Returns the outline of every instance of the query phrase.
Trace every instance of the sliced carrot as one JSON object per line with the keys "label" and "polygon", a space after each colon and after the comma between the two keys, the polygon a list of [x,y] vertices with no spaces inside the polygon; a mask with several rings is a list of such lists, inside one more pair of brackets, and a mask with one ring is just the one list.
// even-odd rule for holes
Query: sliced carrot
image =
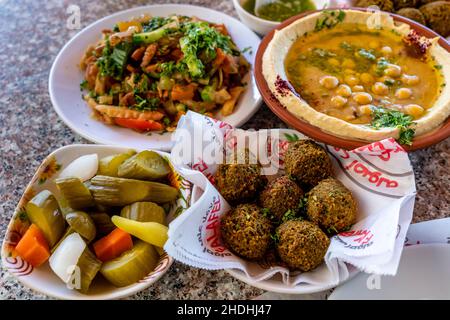
{"label": "sliced carrot", "polygon": [[172,89],[171,96],[173,100],[178,100],[176,101],[185,100],[191,100],[194,98],[195,90],[197,86],[196,85],[191,83],[192,84],[186,85],[175,84]]}
{"label": "sliced carrot", "polygon": [[164,129],[164,125],[159,122],[151,120],[132,119],[126,118],[114,118],[115,123],[120,126],[133,129],[139,131],[160,131]]}
{"label": "sliced carrot", "polygon": [[15,250],[20,257],[35,267],[37,267],[47,261],[50,255],[50,250],[47,242],[41,230],[34,224],[32,224],[25,233],[15,248]]}
{"label": "sliced carrot", "polygon": [[93,248],[96,255],[98,259],[104,262],[111,260],[119,256],[124,252],[133,248],[133,243],[130,234],[118,228],[116,228],[110,233],[104,237],[100,239],[93,244]]}
{"label": "sliced carrot", "polygon": [[213,62],[213,67],[219,67],[224,61],[226,57],[226,55],[222,49],[218,48],[216,50],[216,57],[214,61]]}

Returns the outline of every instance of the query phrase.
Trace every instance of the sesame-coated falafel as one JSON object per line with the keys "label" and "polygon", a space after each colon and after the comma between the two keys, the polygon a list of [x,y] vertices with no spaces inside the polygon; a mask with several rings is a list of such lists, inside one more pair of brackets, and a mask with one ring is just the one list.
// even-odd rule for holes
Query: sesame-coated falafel
{"label": "sesame-coated falafel", "polygon": [[444,1],[437,1],[435,2],[429,3],[420,7],[419,9],[424,16],[428,26],[435,31],[444,37],[450,36],[450,2]]}
{"label": "sesame-coated falafel", "polygon": [[357,0],[355,4],[356,7],[364,7],[375,6],[379,7],[379,9],[383,11],[392,12],[394,9],[394,5],[392,0]]}
{"label": "sesame-coated falafel", "polygon": [[308,196],[307,209],[307,213],[309,220],[316,224],[329,234],[334,234],[345,230],[356,222],[356,215],[357,211],[356,202],[351,192],[340,182],[332,177],[321,181],[317,186],[310,190]]}
{"label": "sesame-coated falafel", "polygon": [[287,211],[297,209],[300,201],[304,194],[301,188],[287,176],[282,176],[270,182],[260,195],[259,200],[261,207],[269,209],[275,220],[277,221],[281,220]]}
{"label": "sesame-coated falafel", "polygon": [[227,247],[232,251],[241,256],[250,260],[262,259],[270,244],[271,238],[272,225],[270,220],[261,213],[261,208],[254,204],[242,204],[226,213],[221,219],[221,236]]}
{"label": "sesame-coated falafel", "polygon": [[420,4],[420,0],[393,0],[393,2],[395,10],[399,10],[405,8],[413,8],[419,5]]}
{"label": "sesame-coated falafel", "polygon": [[277,251],[281,259],[293,270],[300,270],[306,272],[315,268],[321,264],[329,246],[330,240],[322,230],[311,222],[300,220],[289,220],[278,227],[276,232],[278,237]]}
{"label": "sesame-coated falafel", "polygon": [[398,14],[405,17],[415,21],[423,25],[426,25],[425,17],[424,16],[420,10],[415,8],[403,8],[396,12]]}
{"label": "sesame-coated falafel", "polygon": [[331,176],[332,172],[331,161],[327,153],[323,148],[313,141],[308,139],[309,140],[300,140],[290,143],[286,152],[284,160],[286,174],[294,178],[299,184],[313,187],[321,180]]}
{"label": "sesame-coated falafel", "polygon": [[237,204],[252,200],[263,189],[267,182],[267,178],[260,175],[261,167],[257,164],[235,164],[223,164],[219,165],[215,175],[215,183],[218,190],[225,199],[231,204]]}

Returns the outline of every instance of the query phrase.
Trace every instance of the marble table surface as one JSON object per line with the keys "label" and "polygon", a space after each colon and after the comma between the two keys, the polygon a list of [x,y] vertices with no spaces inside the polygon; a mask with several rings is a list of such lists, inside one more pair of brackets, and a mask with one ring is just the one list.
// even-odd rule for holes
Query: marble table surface
{"label": "marble table surface", "polygon": [[[55,149],[68,144],[89,142],[73,132],[60,120],[52,107],[48,92],[48,76],[51,65],[60,49],[77,31],[65,28],[68,15],[66,11],[69,5],[79,5],[81,14],[81,28],[98,19],[118,11],[141,5],[166,3],[170,1],[128,0],[107,0],[94,2],[86,0],[55,0],[43,1],[21,0],[0,0],[0,59],[2,66],[0,73],[0,144],[1,148],[0,183],[0,240],[4,238],[7,224],[24,189],[38,166],[45,156]],[[133,296],[129,299],[251,299],[265,292],[232,278],[224,271],[208,271],[196,269],[175,263],[169,272],[157,283],[148,289]],[[450,180],[449,176],[450,138],[430,148],[414,152],[410,154],[414,169],[418,190],[414,214],[414,222],[422,221],[450,216]],[[24,287],[5,271],[2,267],[0,273],[0,299],[46,299],[47,297]],[[287,127],[264,104],[257,113],[243,128],[270,128]],[[208,7],[236,16],[231,0],[187,0],[181,1],[171,0],[170,3],[187,3]]]}

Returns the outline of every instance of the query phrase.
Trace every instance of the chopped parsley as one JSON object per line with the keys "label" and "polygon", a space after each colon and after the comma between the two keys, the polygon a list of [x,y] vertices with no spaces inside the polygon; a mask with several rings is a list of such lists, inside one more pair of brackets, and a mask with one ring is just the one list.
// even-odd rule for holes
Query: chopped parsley
{"label": "chopped parsley", "polygon": [[127,60],[134,46],[129,42],[122,42],[117,44],[112,50],[108,38],[105,43],[105,47],[103,49],[101,57],[97,60],[97,64],[100,70],[101,76],[110,76],[116,79],[121,80],[122,75],[127,63]]}
{"label": "chopped parsley", "polygon": [[293,134],[286,133],[284,134],[285,136],[287,141],[290,142],[294,142],[299,140],[299,138],[297,134],[293,133]]}
{"label": "chopped parsley", "polygon": [[317,19],[316,22],[314,31],[319,31],[325,28],[329,29],[333,27],[344,20],[346,14],[343,10],[335,11],[326,10],[322,11],[322,16]]}
{"label": "chopped parsley", "polygon": [[153,111],[157,109],[160,103],[160,99],[158,98],[153,98],[145,99],[140,96],[137,94],[134,95],[136,103],[131,107],[139,111]]}
{"label": "chopped parsley", "polygon": [[407,115],[399,111],[393,110],[377,107],[372,107],[372,121],[370,125],[375,129],[386,128],[399,128],[399,136],[398,143],[406,145],[412,145],[412,140],[416,131],[410,127],[413,125],[413,118],[409,115]]}
{"label": "chopped parsley", "polygon": [[88,89],[88,82],[87,80],[83,80],[80,84],[80,91],[82,91],[86,89]]}
{"label": "chopped parsley", "polygon": [[376,60],[376,56],[370,51],[365,49],[360,49],[358,52],[359,56],[360,56],[371,61],[375,61]]}

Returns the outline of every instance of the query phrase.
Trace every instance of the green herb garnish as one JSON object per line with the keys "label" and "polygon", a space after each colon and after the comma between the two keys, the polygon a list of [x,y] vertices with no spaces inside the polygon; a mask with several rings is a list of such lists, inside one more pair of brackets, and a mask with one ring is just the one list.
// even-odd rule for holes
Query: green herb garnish
{"label": "green herb garnish", "polygon": [[337,11],[339,12],[333,11],[326,10],[322,11],[322,16],[317,19],[316,22],[315,27],[315,31],[319,31],[325,28],[329,29],[333,27],[344,20],[345,16],[345,12],[342,10]]}
{"label": "green herb garnish", "polygon": [[360,56],[367,59],[371,61],[375,61],[376,60],[376,56],[371,52],[365,49],[360,49],[358,52],[359,56]]}
{"label": "green herb garnish", "polygon": [[293,133],[293,134],[286,133],[284,134],[285,136],[287,141],[290,142],[294,142],[299,140],[299,138],[297,134]]}
{"label": "green herb garnish", "polygon": [[385,128],[399,128],[399,136],[398,143],[406,145],[412,145],[412,140],[416,131],[409,126],[413,125],[413,118],[409,115],[407,115],[401,112],[396,110],[392,110],[378,107],[372,107],[372,119],[371,126],[376,129]]}
{"label": "green herb garnish", "polygon": [[80,84],[80,91],[82,91],[86,89],[88,89],[88,82],[87,80],[83,80]]}

